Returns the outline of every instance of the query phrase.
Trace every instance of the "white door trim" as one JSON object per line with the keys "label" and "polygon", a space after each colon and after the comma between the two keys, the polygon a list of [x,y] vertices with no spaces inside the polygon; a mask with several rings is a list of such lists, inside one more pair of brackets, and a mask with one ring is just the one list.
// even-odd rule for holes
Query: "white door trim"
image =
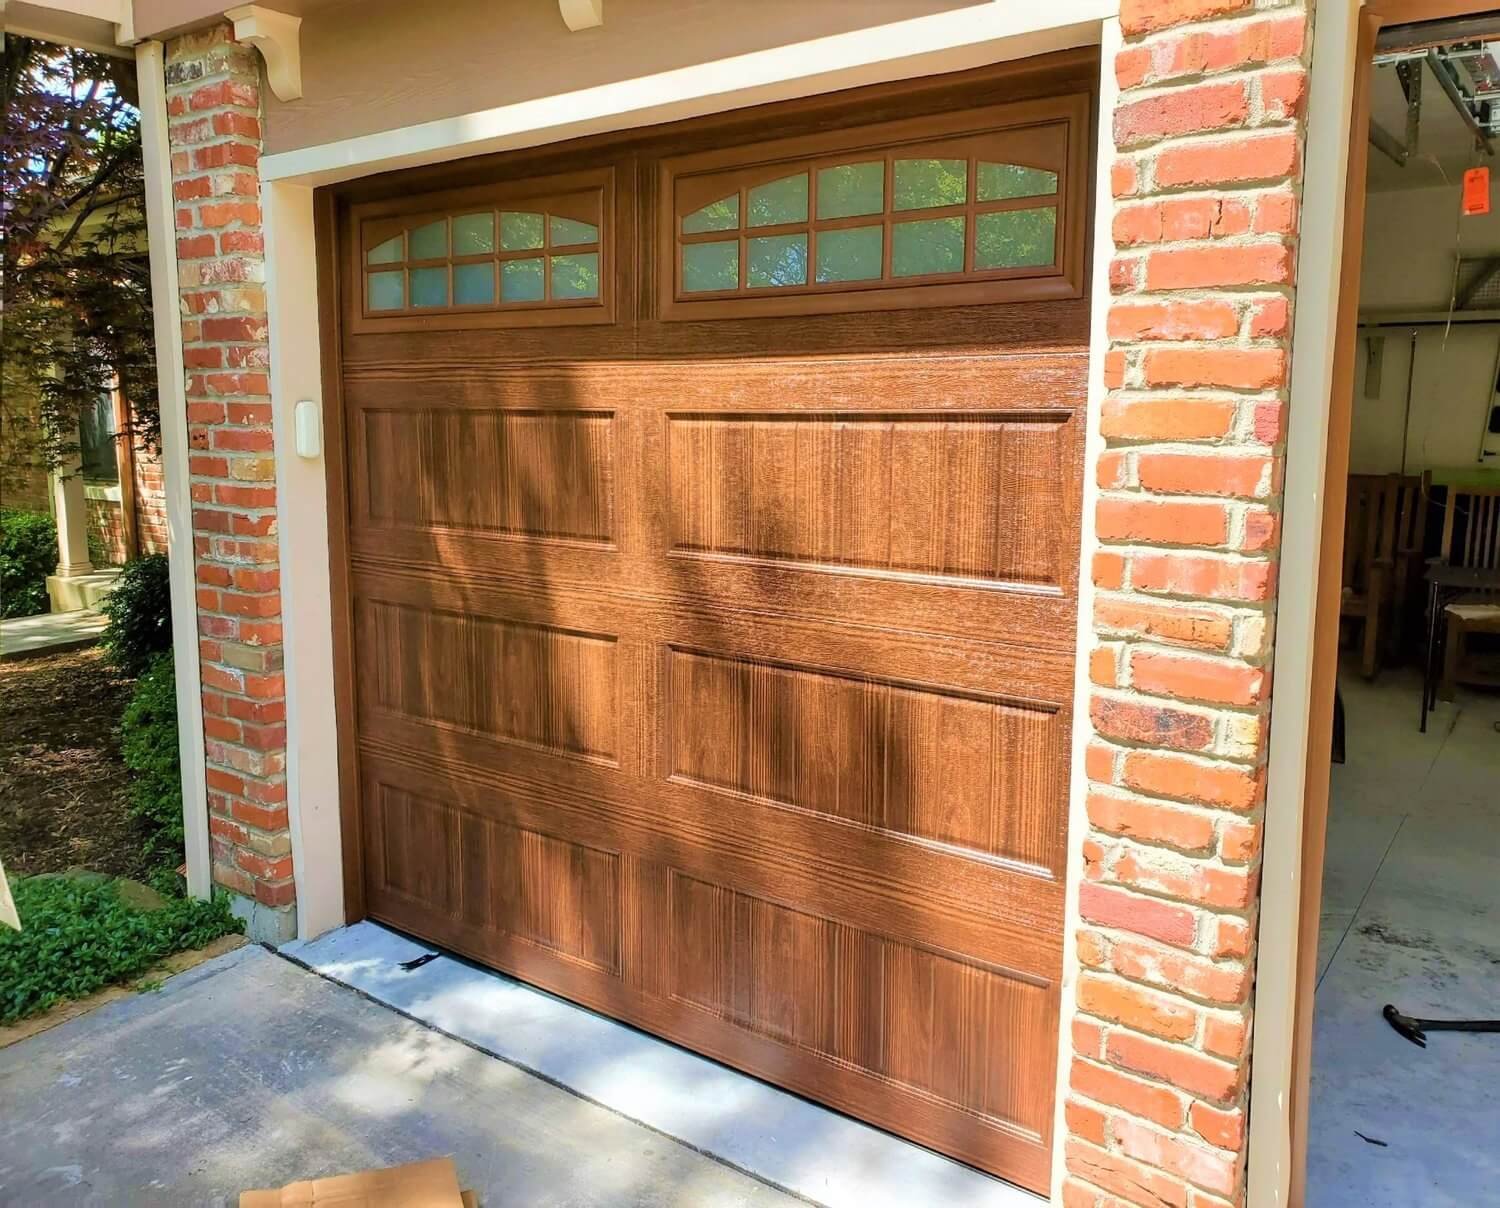
{"label": "white door trim", "polygon": [[1250,1091],[1247,1197],[1250,1208],[1284,1208],[1288,1201],[1291,1160],[1289,1108],[1296,1006],[1305,780],[1329,410],[1340,284],[1349,135],[1349,102],[1353,90],[1361,0],[1319,0],[1315,12],[1298,254],[1271,706],[1259,928],[1255,969],[1253,1074]]}
{"label": "white door trim", "polygon": [[175,679],[188,890],[194,897],[208,898],[212,886],[197,619],[194,540],[189,473],[189,454],[174,205],[166,104],[164,47],[159,41],[146,41],[135,47],[144,178],[161,429],[164,499],[168,534]]}

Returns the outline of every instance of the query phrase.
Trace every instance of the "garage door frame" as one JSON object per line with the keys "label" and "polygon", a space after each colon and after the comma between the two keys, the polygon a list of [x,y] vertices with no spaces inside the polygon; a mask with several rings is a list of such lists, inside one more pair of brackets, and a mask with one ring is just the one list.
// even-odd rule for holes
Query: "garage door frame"
{"label": "garage door frame", "polygon": [[[357,916],[347,904],[339,850],[347,839],[336,809],[342,754],[335,737],[334,635],[322,620],[342,585],[338,566],[330,564],[323,509],[327,481],[317,460],[278,458],[278,488],[283,506],[302,523],[286,527],[281,544],[286,614],[288,722],[303,738],[289,749],[289,811],[297,878],[299,933],[308,937]],[[320,356],[319,327],[327,322],[314,289],[316,261],[328,244],[314,242],[314,225],[331,217],[314,204],[313,186],[383,169],[409,145],[398,131],[395,138],[266,157],[262,162],[277,447],[293,448],[292,402],[323,396],[331,412],[337,404],[337,370]],[[919,74],[977,61],[996,61],[1058,46],[1105,42],[1098,97],[1102,113],[1111,111],[1115,89],[1111,61],[1119,35],[1113,5],[1063,3],[1040,10],[1028,5],[980,19],[971,11],[930,37],[900,36],[899,51],[870,44],[849,55],[856,61],[793,89],[825,91],[877,79]],[[1065,1059],[1075,960],[1073,945],[1079,860],[1082,746],[1075,733],[1067,871],[1062,1038]],[[1102,392],[1102,355],[1096,337],[1092,349],[1085,467],[1096,461],[1097,410]],[[1107,290],[1108,240],[1095,242],[1094,332],[1100,332]],[[474,123],[455,118],[448,135],[423,133],[428,146],[411,153],[437,160],[466,153],[456,140],[435,149],[429,144]],[[1085,470],[1082,564],[1092,556],[1093,475]],[[1088,575],[1080,576],[1080,651],[1089,639]],[[755,90],[684,103],[693,108],[731,108]],[[1113,145],[1105,122],[1095,163],[1107,163]],[[1097,190],[1095,224],[1110,212],[1109,190]],[[511,140],[546,141],[547,131],[505,134]],[[1061,1180],[1060,1145],[1054,1148],[1055,1184]],[[802,69],[789,60],[782,68],[790,80]],[[1088,718],[1075,714],[1075,728],[1086,731]],[[1066,1060],[1059,1063],[1059,1080],[1066,1080]],[[1079,679],[1087,678],[1083,659],[1079,659]],[[622,125],[638,121],[625,114]],[[1059,1118],[1064,1096],[1057,1094]]]}

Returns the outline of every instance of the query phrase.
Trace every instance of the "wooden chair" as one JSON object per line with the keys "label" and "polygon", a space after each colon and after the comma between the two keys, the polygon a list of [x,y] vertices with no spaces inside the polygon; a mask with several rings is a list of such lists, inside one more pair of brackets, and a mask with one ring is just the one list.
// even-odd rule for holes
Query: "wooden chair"
{"label": "wooden chair", "polygon": [[[1445,507],[1439,559],[1451,565],[1500,573],[1500,488],[1480,490],[1449,488]],[[1500,685],[1500,675],[1487,671],[1469,655],[1468,640],[1474,634],[1500,634],[1500,585],[1468,594],[1443,608],[1445,634],[1444,665],[1439,697],[1451,700],[1456,682]]]}
{"label": "wooden chair", "polygon": [[1398,663],[1404,652],[1403,646],[1406,623],[1413,608],[1413,591],[1417,588],[1416,617],[1422,617],[1421,593],[1422,575],[1425,564],[1425,546],[1428,510],[1427,505],[1431,497],[1430,474],[1393,476],[1396,495],[1390,619],[1387,655]]}
{"label": "wooden chair", "polygon": [[1399,475],[1349,475],[1340,615],[1359,621],[1361,628],[1361,674],[1372,679],[1378,670],[1380,629],[1391,589],[1396,534]]}

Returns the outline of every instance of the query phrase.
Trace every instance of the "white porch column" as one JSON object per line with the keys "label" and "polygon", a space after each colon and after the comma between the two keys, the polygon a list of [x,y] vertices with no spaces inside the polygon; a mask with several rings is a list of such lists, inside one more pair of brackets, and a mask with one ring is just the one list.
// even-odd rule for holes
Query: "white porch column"
{"label": "white porch column", "polygon": [[88,551],[86,503],[81,459],[74,457],[71,464],[54,471],[51,475],[55,517],[58,531],[59,559],[55,576],[65,579],[91,574],[93,570]]}

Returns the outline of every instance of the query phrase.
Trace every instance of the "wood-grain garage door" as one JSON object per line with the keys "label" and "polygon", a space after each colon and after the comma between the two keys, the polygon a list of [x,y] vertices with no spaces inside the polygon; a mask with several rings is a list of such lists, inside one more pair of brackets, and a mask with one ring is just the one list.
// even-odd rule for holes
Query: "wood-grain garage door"
{"label": "wood-grain garage door", "polygon": [[1047,1185],[1056,1055],[1087,324],[1084,282],[1090,63],[1067,55],[1026,68],[879,91],[350,186],[324,199],[325,323],[330,330],[332,461],[350,907],[1031,1187]]}

